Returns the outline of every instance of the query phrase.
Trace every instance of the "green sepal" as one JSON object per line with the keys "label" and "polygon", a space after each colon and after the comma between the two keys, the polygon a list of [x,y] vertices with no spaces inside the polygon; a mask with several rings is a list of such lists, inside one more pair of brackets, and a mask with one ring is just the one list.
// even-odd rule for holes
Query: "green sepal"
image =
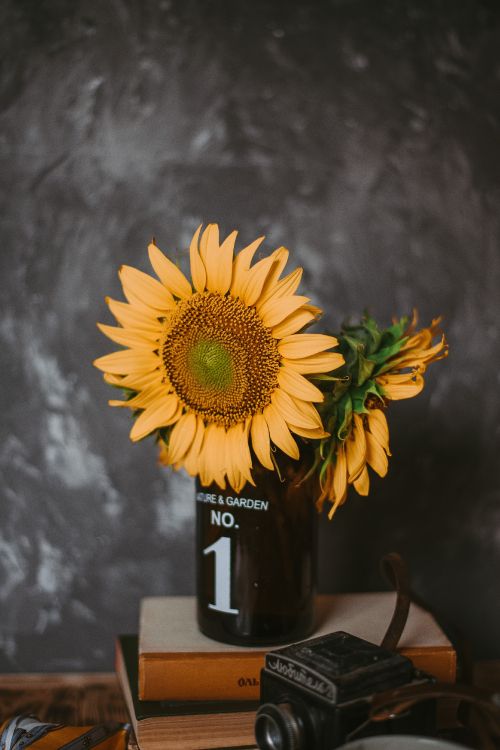
{"label": "green sepal", "polygon": [[383,398],[377,384],[373,381],[368,381],[366,383],[351,390],[351,395],[353,411],[359,414],[368,412],[366,405],[367,398],[370,394],[373,395],[382,401]]}
{"label": "green sepal", "polygon": [[403,338],[398,340],[393,343],[386,346],[370,356],[376,365],[381,365],[398,353],[403,345],[407,340],[407,338]]}
{"label": "green sepal", "polygon": [[348,436],[352,418],[352,402],[350,394],[346,394],[339,403],[337,409],[337,422],[339,426],[336,431],[336,435],[339,440],[344,441]]}
{"label": "green sepal", "polygon": [[369,314],[365,312],[363,323],[364,321],[364,326],[369,333],[370,334],[371,344],[368,348],[368,353],[371,359],[371,354],[379,349],[382,334],[377,323]]}
{"label": "green sepal", "polygon": [[323,461],[320,471],[319,476],[319,480],[320,486],[322,486],[328,467],[332,461],[330,457],[326,457],[328,458]]}
{"label": "green sepal", "polygon": [[362,352],[359,352],[358,359],[358,364],[357,385],[360,386],[372,375],[376,363],[371,357],[370,359],[366,358]]}
{"label": "green sepal", "polygon": [[315,450],[314,456],[314,460],[312,465],[301,481],[300,484],[310,479],[315,475],[318,468],[321,462],[321,458],[319,454],[318,450]]}
{"label": "green sepal", "polygon": [[308,376],[308,380],[314,380],[328,382],[342,381],[347,379],[348,380],[350,376],[339,376],[337,377],[329,375],[323,374],[312,374]]}
{"label": "green sepal", "polygon": [[166,443],[164,444],[168,445],[170,437],[173,428],[173,424],[172,426],[160,427],[157,431],[157,441],[161,439]]}
{"label": "green sepal", "polygon": [[401,339],[408,325],[408,317],[404,316],[397,322],[385,329],[382,333],[380,344],[380,348],[384,348],[389,346]]}
{"label": "green sepal", "polygon": [[138,394],[138,391],[133,390],[125,387],[119,386],[117,387],[120,387],[123,392],[126,401],[130,400]]}
{"label": "green sepal", "polygon": [[337,381],[334,385],[332,391],[333,398],[335,402],[339,402],[344,395],[349,389],[351,386],[351,377],[346,377],[341,380]]}
{"label": "green sepal", "polygon": [[344,324],[342,328],[344,335],[352,338],[363,345],[364,349],[368,355],[377,350],[380,344],[382,334],[375,320],[365,312],[364,316],[359,324],[351,325]]}

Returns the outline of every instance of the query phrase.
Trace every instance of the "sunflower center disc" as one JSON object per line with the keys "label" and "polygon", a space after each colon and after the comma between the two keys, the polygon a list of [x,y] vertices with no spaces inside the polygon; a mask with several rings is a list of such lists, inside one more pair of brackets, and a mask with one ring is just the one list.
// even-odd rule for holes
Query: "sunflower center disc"
{"label": "sunflower center disc", "polygon": [[229,427],[261,411],[270,403],[272,394],[276,387],[280,359],[277,342],[263,324],[255,308],[246,306],[240,299],[206,291],[180,302],[165,334],[161,352],[165,374],[181,401],[192,410],[210,421]]}
{"label": "sunflower center disc", "polygon": [[211,388],[221,390],[227,389],[233,381],[233,364],[230,352],[218,340],[206,340],[202,339],[188,352],[188,363],[189,369],[197,379],[201,385]]}

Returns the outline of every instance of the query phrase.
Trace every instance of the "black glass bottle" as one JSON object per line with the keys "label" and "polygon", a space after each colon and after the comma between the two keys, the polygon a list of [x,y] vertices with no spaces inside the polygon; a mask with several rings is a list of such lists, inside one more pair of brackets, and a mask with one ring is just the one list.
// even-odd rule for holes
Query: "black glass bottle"
{"label": "black glass bottle", "polygon": [[310,465],[310,455],[298,462],[282,456],[278,460],[280,472],[267,470],[259,466],[252,471],[256,487],[247,483],[238,494],[229,488],[222,492],[215,484],[205,487],[196,481],[197,609],[199,629],[206,635],[218,641],[242,645],[270,645],[299,640],[308,636],[314,627],[314,602],[316,578],[317,514],[314,503],[316,482],[312,479],[303,480]]}

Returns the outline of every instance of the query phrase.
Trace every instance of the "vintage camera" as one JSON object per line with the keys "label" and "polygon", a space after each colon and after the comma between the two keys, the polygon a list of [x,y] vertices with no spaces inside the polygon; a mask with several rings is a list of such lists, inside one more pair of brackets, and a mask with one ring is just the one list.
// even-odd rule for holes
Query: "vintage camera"
{"label": "vintage camera", "polygon": [[410,708],[401,715],[375,723],[370,720],[370,708],[374,695],[403,686],[433,683],[435,679],[416,670],[409,659],[344,632],[340,631],[268,652],[261,675],[260,706],[256,715],[255,732],[258,745],[261,750],[331,750],[355,738],[378,734],[433,734],[435,730],[435,701],[426,701]]}

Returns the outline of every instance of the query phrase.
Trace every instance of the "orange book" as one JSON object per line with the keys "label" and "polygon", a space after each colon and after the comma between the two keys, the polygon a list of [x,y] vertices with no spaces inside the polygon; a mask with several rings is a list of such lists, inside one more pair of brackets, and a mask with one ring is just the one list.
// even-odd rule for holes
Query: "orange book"
{"label": "orange book", "polygon": [[[144,700],[258,700],[260,672],[264,664],[264,655],[272,648],[234,646],[213,641],[199,632],[196,622],[196,602],[194,597],[171,596],[142,599],[139,632],[139,699]],[[392,615],[396,595],[390,592],[325,595],[317,596],[317,627],[311,638],[342,630],[377,644],[381,642]],[[415,666],[446,682],[454,682],[456,673],[456,654],[451,643],[431,615],[412,602],[408,619],[398,649],[404,655],[411,659]]]}
{"label": "orange book", "polygon": [[[247,748],[255,745],[254,726],[257,703],[249,702],[206,701],[202,702],[162,701],[142,701],[137,698],[137,666],[138,640],[137,636],[119,636],[116,641],[116,671],[133,728],[139,750],[203,750],[227,748]],[[136,747],[136,743],[130,743],[130,747]]]}

